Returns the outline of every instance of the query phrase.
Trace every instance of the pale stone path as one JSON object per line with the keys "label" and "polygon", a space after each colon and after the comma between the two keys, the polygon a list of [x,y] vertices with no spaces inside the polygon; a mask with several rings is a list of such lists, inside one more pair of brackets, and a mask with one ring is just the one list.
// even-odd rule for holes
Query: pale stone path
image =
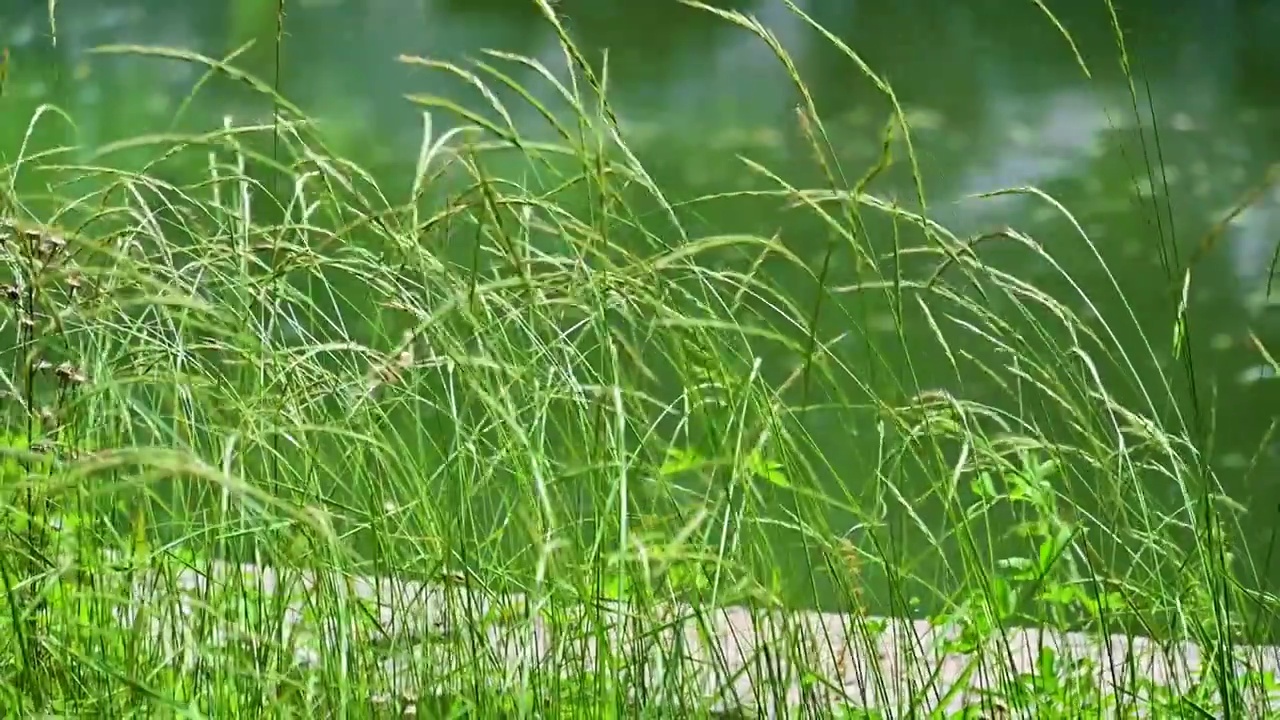
{"label": "pale stone path", "polygon": [[[487,597],[457,585],[431,584],[387,577],[339,577],[305,571],[216,563],[159,577],[154,571],[137,573],[121,621],[140,622],[182,662],[192,662],[219,644],[260,642],[265,631],[248,627],[246,618],[204,608],[226,607],[225,598],[242,596],[238,588],[215,600],[218,586],[236,582],[261,591],[263,598],[288,598],[283,608],[263,613],[285,623],[274,635],[300,665],[342,661],[343,647],[373,642],[383,649],[380,673],[387,697],[407,700],[446,690],[419,686],[418,677],[450,678],[450,668],[490,667],[484,675],[520,685],[532,681],[529,673],[550,668],[592,668],[599,642],[608,639],[616,657],[627,657],[633,670],[610,670],[610,675],[647,689],[647,698],[661,697],[664,678],[676,677],[686,692],[692,677],[718,709],[737,707],[773,708],[777,716],[781,707],[845,704],[878,709],[896,717],[942,709],[956,710],[1011,678],[1010,669],[1033,674],[1044,647],[1055,650],[1059,669],[1084,659],[1086,677],[1106,694],[1119,687],[1133,717],[1150,715],[1147,693],[1134,677],[1175,689],[1188,689],[1207,661],[1193,643],[1162,646],[1149,639],[1009,628],[976,652],[955,646],[959,630],[911,621],[810,612],[764,613],[737,606],[695,613],[689,606],[649,609],[642,624],[623,622],[624,611],[539,606],[523,596]],[[1239,647],[1235,671],[1280,671],[1279,647]],[[1263,717],[1280,712],[1280,698],[1262,698],[1260,689],[1250,701],[1250,716]],[[338,623],[331,609],[343,597],[351,622]],[[1036,716],[1034,709],[1013,708],[987,717]],[[324,594],[325,619],[315,620],[316,594]],[[357,654],[368,657],[366,645]]]}

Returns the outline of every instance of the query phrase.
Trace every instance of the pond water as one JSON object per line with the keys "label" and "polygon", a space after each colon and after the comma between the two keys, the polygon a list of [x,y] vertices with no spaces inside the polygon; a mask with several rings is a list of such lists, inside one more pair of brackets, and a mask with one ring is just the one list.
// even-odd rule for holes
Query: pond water
{"label": "pond water", "polygon": [[[1280,45],[1267,41],[1280,31],[1280,2],[1128,0],[1119,11],[1137,81],[1133,100],[1104,2],[1052,3],[1080,54],[1032,3],[1006,0],[873,2],[797,0],[798,5],[851,46],[892,84],[912,123],[933,218],[963,234],[1011,226],[1035,236],[1094,295],[1100,313],[1128,339],[1142,329],[1157,349],[1170,347],[1179,276],[1165,267],[1160,243],[1175,240],[1183,262],[1215,223],[1280,160]],[[300,0],[286,7],[286,32],[277,64],[274,2],[182,3],[62,0],[56,6],[57,43],[52,42],[47,5],[36,0],[13,0],[0,11],[0,45],[10,48],[11,75],[0,113],[0,149],[11,157],[36,106],[53,101],[75,118],[79,143],[94,145],[164,127],[201,72],[192,65],[164,60],[89,55],[88,49],[108,43],[164,44],[220,57],[251,38],[257,45],[237,60],[324,122],[340,148],[392,177],[404,177],[417,153],[422,116],[403,96],[430,92],[473,105],[479,96],[458,82],[396,61],[403,54],[461,61],[492,47],[563,66],[556,36],[530,2],[515,0]],[[555,4],[592,58],[608,50],[611,102],[638,154],[673,200],[751,186],[737,153],[756,159],[783,176],[821,182],[795,125],[796,90],[780,64],[760,39],[717,18],[671,1],[563,0]],[[1271,260],[1280,239],[1280,188],[1272,188],[1237,218],[1196,269],[1190,293],[1191,344],[1201,400],[1215,407],[1212,461],[1227,492],[1248,509],[1243,531],[1256,563],[1268,556],[1280,507],[1280,448],[1263,441],[1280,407],[1280,381],[1272,377],[1249,335],[1276,351],[1280,319],[1267,300]],[[757,16],[789,51],[828,120],[839,159],[855,169],[876,161],[889,106],[851,62],[776,0],[718,3]],[[789,247],[817,267],[827,239],[818,227],[782,218],[776,203],[739,200],[700,204],[691,232],[782,234]],[[832,486],[853,485],[876,451],[870,420],[814,415],[807,428],[830,460]],[[1024,197],[977,200],[973,194],[1030,184],[1045,189],[1070,209],[1104,255],[1122,295],[1112,292],[1086,244],[1045,203]],[[186,123],[214,128],[226,114],[241,120],[266,117],[269,109],[239,93],[204,95]],[[945,357],[920,340],[917,373],[979,400],[989,391],[978,374],[958,385]],[[893,333],[882,308],[831,314],[821,332],[834,336],[852,317],[871,318],[859,333]],[[1009,252],[1009,268],[1027,280],[1055,285],[1038,258]],[[875,185],[880,195],[909,198],[913,188],[901,162]],[[810,278],[779,276],[802,303],[815,293]],[[849,285],[859,274],[849,263],[833,267],[829,286]],[[763,350],[765,363],[784,375],[798,358]],[[534,108],[512,104],[516,124],[538,125]],[[931,523],[943,518],[921,495],[922,514]],[[1265,582],[1280,580],[1280,567],[1259,568]],[[851,518],[832,517],[835,531],[847,530]],[[1164,371],[1178,376],[1179,362],[1168,358]],[[1163,164],[1164,173],[1147,177],[1152,164]],[[515,78],[538,87],[531,72]],[[1130,307],[1138,324],[1124,324]]]}

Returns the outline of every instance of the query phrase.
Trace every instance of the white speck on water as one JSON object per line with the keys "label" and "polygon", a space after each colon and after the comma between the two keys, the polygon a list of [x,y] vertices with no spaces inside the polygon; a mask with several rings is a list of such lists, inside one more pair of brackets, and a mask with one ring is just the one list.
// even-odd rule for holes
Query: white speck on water
{"label": "white speck on water", "polygon": [[1244,385],[1256,383],[1265,380],[1274,379],[1277,374],[1275,368],[1270,365],[1260,364],[1248,368],[1237,375],[1237,383]]}
{"label": "white speck on water", "polygon": [[36,37],[36,31],[33,23],[28,22],[19,25],[11,30],[9,34],[9,43],[16,47],[23,47],[33,42]]}
{"label": "white speck on water", "polygon": [[1196,130],[1198,126],[1189,114],[1183,112],[1178,112],[1173,115],[1171,119],[1171,127],[1175,130],[1181,132],[1187,132]]}

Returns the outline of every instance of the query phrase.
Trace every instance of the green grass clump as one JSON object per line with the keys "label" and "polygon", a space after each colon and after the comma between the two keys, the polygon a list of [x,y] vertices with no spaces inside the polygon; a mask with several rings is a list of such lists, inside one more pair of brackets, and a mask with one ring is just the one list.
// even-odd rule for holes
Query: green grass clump
{"label": "green grass clump", "polygon": [[[879,162],[848,177],[800,76],[795,130],[815,160],[813,186],[800,186],[744,156],[754,189],[692,199],[667,197],[618,129],[601,79],[545,4],[571,69],[567,80],[532,59],[494,53],[469,68],[404,58],[484,87],[490,106],[468,110],[441,98],[410,98],[464,124],[439,134],[429,113],[408,187],[394,187],[330,148],[311,122],[263,81],[191,52],[106,47],[192,63],[245,82],[277,108],[272,122],[190,135],[147,136],[108,147],[28,150],[4,167],[3,256],[14,280],[3,287],[5,387],[0,704],[9,715],[248,717],[427,715],[445,717],[702,717],[767,713],[844,717],[1241,716],[1274,691],[1274,659],[1241,650],[1268,628],[1271,598],[1247,589],[1248,555],[1234,546],[1236,505],[1220,493],[1167,364],[1127,308],[1095,313],[1094,295],[1035,238],[1014,230],[962,239],[930,220],[907,121],[889,87],[833,35],[827,38],[879,86],[890,115]],[[797,221],[801,237],[695,233],[688,218],[727,195],[749,195]],[[1005,243],[1053,270],[1053,291],[983,258],[986,243]],[[890,203],[872,189],[895,155],[912,165],[915,199]],[[840,466],[816,436],[833,431],[863,452],[857,467]],[[1120,287],[1084,231],[1067,240],[1093,260],[1103,293]],[[505,101],[531,104],[546,120],[539,131],[516,127]],[[792,69],[786,50],[750,18],[706,8],[758,35]],[[1114,634],[1151,638],[1100,654],[1086,639]],[[504,66],[532,67],[546,87],[516,87]],[[1169,688],[1187,652],[1198,647],[1197,671]],[[794,613],[800,597],[821,599],[829,615]],[[1069,211],[1038,190],[1022,190],[1073,223]],[[833,285],[834,266],[857,268],[857,283]],[[547,95],[573,109],[568,117],[547,110]],[[1186,339],[1185,307],[1177,307],[1175,337]],[[21,176],[56,192],[28,192]]]}

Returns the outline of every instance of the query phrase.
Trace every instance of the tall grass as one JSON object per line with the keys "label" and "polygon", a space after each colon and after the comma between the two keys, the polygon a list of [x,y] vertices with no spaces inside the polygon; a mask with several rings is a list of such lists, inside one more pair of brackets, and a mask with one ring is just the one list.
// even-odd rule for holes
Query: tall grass
{"label": "tall grass", "polygon": [[[767,713],[824,716],[1236,716],[1254,711],[1270,677],[1240,672],[1238,645],[1266,624],[1271,599],[1247,589],[1229,508],[1203,458],[1198,418],[1180,398],[1163,347],[1187,334],[1185,308],[1171,304],[1170,336],[1148,339],[1126,303],[1105,306],[1035,238],[1012,229],[965,239],[932,222],[906,119],[889,85],[835,36],[803,17],[875,83],[893,108],[880,161],[869,168],[841,168],[821,116],[785,48],[750,17],[698,5],[763,40],[791,72],[799,101],[794,126],[825,182],[802,188],[745,157],[742,169],[769,187],[749,193],[823,229],[817,253],[777,237],[693,234],[686,211],[734,193],[677,202],[667,197],[629,147],[607,100],[607,74],[584,58],[548,2],[539,4],[564,48],[564,68],[494,52],[468,67],[406,56],[404,62],[461,78],[483,91],[484,108],[423,96],[423,139],[410,186],[390,187],[328,148],[320,131],[265,80],[187,51],[132,47],[100,48],[188,63],[243,81],[277,109],[271,121],[190,135],[147,136],[101,148],[25,147],[4,175],[45,177],[56,198],[7,192],[5,210],[7,406],[1,703],[9,714],[212,716],[435,716],[693,716]],[[810,433],[834,422],[874,451],[861,467],[837,467]],[[1055,273],[1052,293],[983,258],[989,244],[1012,245]],[[1036,189],[1018,189],[1072,221],[1072,245],[1121,299],[1120,284],[1068,209]],[[893,151],[912,165],[917,197],[900,205],[871,191]],[[545,120],[552,142],[517,126],[503,96],[531,105]],[[1149,636],[1140,650],[1025,629]],[[842,615],[801,614],[796,596],[834,598]],[[859,282],[837,287],[830,278],[837,265],[857,267]],[[1181,675],[1187,641],[1199,647],[1194,679]],[[964,391],[977,379],[999,389],[979,402]],[[893,333],[870,330],[873,310],[892,316]],[[516,66],[543,78],[535,88],[512,81]],[[116,161],[124,153],[152,158],[141,169]],[[456,115],[462,126],[439,133],[441,115]]]}

